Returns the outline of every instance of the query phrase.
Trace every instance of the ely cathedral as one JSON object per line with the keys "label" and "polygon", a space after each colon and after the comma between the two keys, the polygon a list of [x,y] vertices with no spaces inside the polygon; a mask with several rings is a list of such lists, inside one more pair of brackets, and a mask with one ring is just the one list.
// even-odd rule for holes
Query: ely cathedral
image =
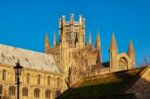
{"label": "ely cathedral", "polygon": [[20,99],[53,99],[63,92],[86,76],[95,75],[99,75],[102,73],[114,72],[124,70],[131,69],[135,67],[135,54],[132,42],[131,40],[128,47],[128,53],[118,53],[118,46],[113,32],[112,38],[110,44],[109,54],[110,58],[109,62],[106,64],[102,62],[101,43],[100,33],[97,33],[97,36],[95,40],[95,44],[93,47],[92,42],[91,33],[89,36],[88,42],[85,41],[85,34],[86,36],[85,27],[85,19],[83,16],[79,16],[79,21],[75,21],[73,13],[70,16],[70,21],[66,20],[65,16],[62,16],[59,20],[59,41],[56,41],[56,35],[54,34],[53,48],[49,41],[48,34],[46,34],[45,43],[45,49],[43,53],[39,52],[36,52],[28,50],[0,44],[0,99],[16,99],[16,88],[15,81],[16,83],[15,77],[15,73],[13,68],[18,60],[23,67],[23,70],[20,77],[21,84],[20,87]]}
{"label": "ely cathedral", "polygon": [[[54,33],[53,49],[50,45],[48,39],[48,35],[46,35],[45,42],[45,53],[48,54],[52,54],[56,60],[63,70],[66,78],[68,78],[65,80],[69,80],[68,83],[71,84],[75,82],[76,80],[78,81],[79,80],[81,75],[87,74],[91,73],[95,66],[96,64],[96,69],[99,69],[104,67],[102,62],[101,43],[100,37],[100,33],[97,33],[97,35],[94,48],[91,42],[91,33],[89,36],[88,42],[85,41],[85,33],[86,35],[85,28],[85,18],[81,16],[79,16],[79,20],[77,22],[74,18],[74,14],[71,14],[70,17],[70,21],[65,20],[65,16],[61,16],[63,17],[59,19],[59,41],[56,41],[56,37]],[[117,43],[115,39],[114,33],[113,33],[109,51],[110,53],[110,61],[107,65],[106,67],[110,67],[110,72],[120,71],[121,70],[130,69],[134,68],[135,64],[135,56],[134,49],[132,43],[132,41],[130,41],[128,51],[127,53],[123,53],[119,54],[118,51]],[[70,77],[71,75],[71,79]]]}

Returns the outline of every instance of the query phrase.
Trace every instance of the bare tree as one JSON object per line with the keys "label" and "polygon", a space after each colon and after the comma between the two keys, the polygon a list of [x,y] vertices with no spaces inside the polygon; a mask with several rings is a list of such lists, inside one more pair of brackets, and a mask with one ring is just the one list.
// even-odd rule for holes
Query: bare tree
{"label": "bare tree", "polygon": [[70,84],[71,84],[76,82],[83,78],[84,76],[90,74],[91,70],[91,66],[94,64],[96,64],[96,61],[98,54],[99,51],[96,49],[94,49],[90,47],[86,48],[88,47],[81,49],[77,50],[74,52],[73,53],[73,59],[75,61],[71,64],[70,71],[69,79],[70,81],[69,80]]}

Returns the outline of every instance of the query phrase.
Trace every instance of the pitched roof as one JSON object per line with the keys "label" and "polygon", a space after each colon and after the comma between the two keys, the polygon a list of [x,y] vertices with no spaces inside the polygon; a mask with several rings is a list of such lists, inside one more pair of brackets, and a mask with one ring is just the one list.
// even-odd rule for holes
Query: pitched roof
{"label": "pitched roof", "polygon": [[0,64],[4,64],[11,65],[15,66],[18,60],[19,60],[21,66],[22,65],[24,67],[33,69],[46,71],[56,73],[61,73],[61,71],[59,67],[54,59],[52,55],[44,54],[45,53],[36,52],[28,50],[23,49],[10,46],[0,44]]}

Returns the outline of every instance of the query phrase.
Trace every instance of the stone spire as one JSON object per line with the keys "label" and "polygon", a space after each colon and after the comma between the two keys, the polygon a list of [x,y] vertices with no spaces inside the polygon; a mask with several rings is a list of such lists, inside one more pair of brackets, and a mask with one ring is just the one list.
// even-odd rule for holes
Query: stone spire
{"label": "stone spire", "polygon": [[114,34],[113,32],[112,36],[111,45],[110,46],[110,50],[118,50],[117,45]]}
{"label": "stone spire", "polygon": [[113,32],[112,37],[110,48],[110,72],[113,72],[117,70],[117,65],[118,67],[117,62],[117,58],[116,58],[118,54],[118,50],[117,45],[114,34]]}
{"label": "stone spire", "polygon": [[96,39],[96,48],[100,49],[101,48],[100,37],[100,33],[98,32]]}
{"label": "stone spire", "polygon": [[91,33],[89,33],[89,38],[88,42],[91,46],[92,40]]}
{"label": "stone spire", "polygon": [[131,39],[129,45],[128,49],[128,53],[129,57],[134,56],[135,52],[134,51],[132,40]]}
{"label": "stone spire", "polygon": [[45,53],[48,53],[49,48],[50,50],[50,45],[48,37],[48,33],[46,31],[45,42]]}
{"label": "stone spire", "polygon": [[53,42],[55,48],[56,45],[56,33],[54,31],[54,41]]}
{"label": "stone spire", "polygon": [[131,39],[129,44],[128,51],[128,55],[131,61],[131,66],[134,67],[135,65],[135,53],[132,41]]}

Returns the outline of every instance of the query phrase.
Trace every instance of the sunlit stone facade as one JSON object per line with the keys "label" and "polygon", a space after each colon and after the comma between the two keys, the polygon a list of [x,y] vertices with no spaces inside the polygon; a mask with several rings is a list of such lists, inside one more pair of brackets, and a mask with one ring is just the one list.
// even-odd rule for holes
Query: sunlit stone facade
{"label": "sunlit stone facade", "polygon": [[20,79],[21,84],[20,85],[20,99],[53,99],[58,95],[63,92],[66,87],[65,85],[63,72],[61,70],[51,55],[44,55],[46,54],[31,51],[17,48],[4,45],[0,45],[0,94],[2,98],[6,97],[9,99],[16,99],[16,93],[17,91],[15,83],[15,73],[13,68],[18,59],[20,63],[24,68],[21,74]]}

